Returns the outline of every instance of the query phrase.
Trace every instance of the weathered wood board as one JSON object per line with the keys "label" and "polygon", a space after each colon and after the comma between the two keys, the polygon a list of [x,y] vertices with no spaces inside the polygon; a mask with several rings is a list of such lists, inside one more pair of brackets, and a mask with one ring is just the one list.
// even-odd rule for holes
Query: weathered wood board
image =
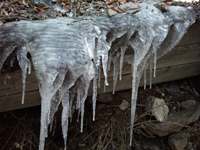
{"label": "weathered wood board", "polygon": [[[152,79],[152,83],[155,84],[163,82],[171,81],[186,78],[192,77],[200,74],[200,60],[199,62],[195,62],[181,65],[165,67],[157,69],[157,77]],[[36,106],[41,104],[39,92],[38,90],[36,90],[32,91],[26,92],[25,99],[25,104],[21,104],[21,93],[14,94],[10,95],[5,95],[0,97],[0,112],[18,109],[29,107]],[[124,74],[121,81],[118,81],[116,88],[116,91],[131,89],[132,81],[131,83],[132,77],[132,73],[127,73],[129,74]],[[112,92],[113,88],[113,84],[112,77],[108,77],[108,81],[110,85],[106,88],[106,92]],[[104,93],[104,80],[101,80],[101,86],[98,90],[98,94],[100,94]],[[147,85],[149,85],[149,71],[147,71]],[[91,85],[89,91],[88,95],[92,95],[92,87]],[[140,83],[140,86],[143,86],[144,82],[143,81],[143,76]]]}
{"label": "weathered wood board", "polygon": [[[157,65],[156,78],[153,78],[153,84],[175,80],[186,78],[198,75],[200,74],[200,22],[193,25],[189,30],[178,45],[168,53],[162,57],[157,61]],[[33,69],[31,74],[27,76],[25,101],[25,104],[21,104],[22,83],[21,81],[22,77],[20,67],[19,70],[10,73],[11,79],[6,80],[7,84],[4,84],[4,75],[0,75],[0,112],[29,107],[40,105],[40,97],[38,89],[38,85],[35,74]],[[131,88],[131,84],[132,78],[130,65],[124,64],[123,71],[122,81],[118,81],[116,88],[116,92],[117,91],[123,90]],[[106,92],[112,92],[112,88],[113,83],[112,78],[112,70],[108,75],[108,81],[110,85],[107,87]],[[103,93],[104,85],[104,79],[101,79],[101,86],[98,90],[98,94]],[[149,83],[149,72],[147,69],[147,86]],[[143,76],[140,83],[140,86],[143,86]],[[92,88],[89,89],[89,95],[93,94],[92,93]],[[103,74],[102,77],[103,78]]]}

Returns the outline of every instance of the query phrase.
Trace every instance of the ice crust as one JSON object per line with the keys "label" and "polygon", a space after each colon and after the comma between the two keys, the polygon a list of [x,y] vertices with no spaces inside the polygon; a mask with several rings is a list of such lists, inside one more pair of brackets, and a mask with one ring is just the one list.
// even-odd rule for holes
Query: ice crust
{"label": "ice crust", "polygon": [[146,69],[150,65],[150,86],[151,88],[152,74],[156,76],[156,60],[172,49],[181,39],[191,24],[195,22],[194,12],[190,9],[177,6],[170,6],[168,12],[164,13],[152,5],[143,3],[139,12],[134,14],[130,13],[120,14],[110,17],[106,15],[95,17],[87,17],[91,19],[75,22],[71,25],[66,25],[76,19],[64,18],[49,19],[42,21],[25,21],[13,22],[0,26],[0,69],[1,69],[7,57],[15,52],[22,71],[23,85],[22,103],[24,103],[25,86],[27,70],[30,74],[31,61],[27,58],[27,53],[30,53],[32,62],[34,67],[39,86],[39,90],[41,97],[41,125],[39,150],[43,150],[45,145],[45,138],[48,134],[48,126],[53,120],[53,116],[61,103],[63,107],[62,116],[62,124],[63,136],[66,150],[67,144],[67,136],[69,120],[72,116],[73,112],[77,109],[81,120],[81,133],[83,130],[84,106],[91,80],[93,80],[93,120],[95,120],[95,114],[97,91],[97,87],[100,83],[101,67],[105,78],[105,86],[108,86],[107,73],[110,68],[112,61],[114,65],[113,74],[113,93],[115,92],[115,88],[118,78],[121,80],[122,76],[122,70],[124,61],[132,65],[132,88],[131,111],[130,146],[132,141],[133,128],[137,96],[137,91],[142,74],[144,71],[144,88],[146,88]]}

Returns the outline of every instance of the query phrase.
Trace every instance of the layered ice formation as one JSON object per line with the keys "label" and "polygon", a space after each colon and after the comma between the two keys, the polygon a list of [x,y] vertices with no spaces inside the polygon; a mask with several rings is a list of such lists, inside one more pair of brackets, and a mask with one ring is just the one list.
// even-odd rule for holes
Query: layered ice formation
{"label": "layered ice formation", "polygon": [[[122,70],[124,61],[132,65],[132,88],[131,111],[130,146],[132,141],[133,128],[137,96],[137,92],[141,76],[144,71],[144,82],[146,85],[146,70],[149,65],[150,69],[150,79],[156,76],[156,60],[172,49],[181,39],[186,32],[189,26],[195,22],[195,17],[192,9],[175,6],[170,6],[167,11],[163,13],[160,9],[158,9],[151,4],[143,3],[137,12],[133,10],[123,14],[118,14],[111,17],[104,15],[97,17],[93,16],[81,17],[77,20],[70,18],[63,18],[49,19],[41,21],[23,21],[6,23],[5,25],[0,26],[0,69],[2,68],[5,61],[12,54],[16,55],[22,71],[23,83],[23,90],[22,103],[24,103],[24,99],[26,76],[27,72],[30,73],[31,62],[27,57],[27,53],[30,53],[32,62],[34,67],[39,86],[39,90],[41,97],[41,126],[39,150],[43,150],[45,145],[45,138],[48,134],[48,125],[52,122],[53,116],[61,103],[63,108],[62,113],[62,128],[64,141],[66,150],[67,144],[68,120],[71,118],[74,111],[78,110],[81,119],[81,133],[83,130],[84,106],[90,83],[93,79],[93,120],[95,120],[95,115],[97,88],[100,80],[101,68],[103,68],[103,73],[105,77],[105,86],[108,86],[107,73],[110,69],[111,63],[114,63],[113,74],[114,81],[113,90],[114,93],[117,80],[122,78]],[[126,54],[128,47],[133,49]]]}

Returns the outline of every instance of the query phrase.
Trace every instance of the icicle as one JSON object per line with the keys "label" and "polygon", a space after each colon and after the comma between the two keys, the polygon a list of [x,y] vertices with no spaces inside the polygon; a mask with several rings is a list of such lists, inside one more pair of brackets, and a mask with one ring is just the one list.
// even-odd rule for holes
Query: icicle
{"label": "icicle", "polygon": [[80,107],[80,88],[77,88],[77,96],[76,105],[76,109],[77,111]]}
{"label": "icicle", "polygon": [[72,116],[74,109],[73,105],[73,101],[75,96],[75,92],[70,92],[69,106],[69,112],[70,122],[72,122]]}
{"label": "icicle", "polygon": [[10,81],[11,77],[7,72],[4,76],[4,83],[5,85],[8,78]]}
{"label": "icicle", "polygon": [[108,86],[109,85],[107,79],[107,65],[108,59],[108,55],[104,55],[103,53],[102,58],[102,63],[103,69],[105,80],[105,85]]}
{"label": "icicle", "polygon": [[117,85],[118,76],[120,65],[120,61],[118,57],[116,57],[113,62],[114,66],[113,71],[113,94],[115,93],[116,83]]}
{"label": "icicle", "polygon": [[154,54],[154,77],[156,77],[156,68],[157,56],[157,51],[155,51]]}
{"label": "icicle", "polygon": [[109,52],[108,65],[108,71],[110,71],[111,64],[112,58],[111,52],[110,54]]}
{"label": "icicle", "polygon": [[113,95],[115,93],[115,89],[117,81],[117,77],[116,73],[117,75],[116,69],[116,65],[114,61],[113,65],[114,63],[113,70]]}
{"label": "icicle", "polygon": [[77,88],[77,98],[76,103],[77,101],[76,106],[76,110],[78,110],[77,123],[79,121],[79,117],[81,109],[80,108],[81,99],[81,95],[80,88]]}
{"label": "icicle", "polygon": [[136,89],[136,84],[137,68],[138,67],[135,63],[135,59],[133,62],[134,62],[132,65],[132,89],[131,104],[131,121],[130,136],[130,141],[129,146],[133,145],[132,144],[133,128],[135,116],[136,105],[137,97],[137,90],[139,89]]}
{"label": "icicle", "polygon": [[[52,119],[51,123],[50,121],[50,132],[52,132],[53,125],[54,121],[53,120],[55,119]],[[53,116],[53,118],[54,118],[54,117]]]}
{"label": "icicle", "polygon": [[[87,91],[85,90],[86,93],[83,95],[83,98],[81,106],[81,128],[80,132],[83,132],[83,125],[84,113],[85,109],[84,111],[85,105],[85,100],[87,96]],[[88,88],[87,89],[88,91]]]}
{"label": "icicle", "polygon": [[40,134],[40,139],[39,150],[44,150],[45,141],[45,137],[47,137],[48,129],[48,116],[49,108],[48,110],[50,103],[48,97],[47,97],[44,95],[42,95],[41,102],[41,119]]}
{"label": "icicle", "polygon": [[62,127],[64,142],[64,147],[65,145],[64,150],[68,149],[67,148],[67,140],[68,130],[68,126],[69,110],[69,91],[67,90],[64,95],[62,101],[63,110],[62,113]]}
{"label": "icicle", "polygon": [[123,64],[124,56],[126,49],[126,47],[121,47],[121,51],[120,62],[120,77],[119,78],[121,82],[122,76],[122,72]]}
{"label": "icicle", "polygon": [[144,91],[146,88],[146,71],[148,67],[148,65],[146,65],[144,71]]}
{"label": "icicle", "polygon": [[106,92],[106,85],[104,83],[104,92]]}
{"label": "icicle", "polygon": [[57,118],[55,116],[54,123],[52,136],[54,136],[57,124]]}
{"label": "icicle", "polygon": [[[97,90],[97,76],[95,76],[93,82],[93,121],[95,121],[95,114],[96,104]],[[96,68],[95,71],[96,73]]]}
{"label": "icicle", "polygon": [[15,60],[15,55],[12,55],[12,57],[10,61],[10,67],[13,67],[13,64]]}
{"label": "icicle", "polygon": [[99,71],[98,74],[98,87],[100,88],[101,75],[101,68],[102,70],[101,66],[101,62],[100,60],[98,71]]}
{"label": "icicle", "polygon": [[[81,114],[81,130],[79,131],[83,132],[83,123],[84,117],[85,105],[85,101],[87,97],[88,93],[88,91],[90,84],[91,79],[90,76],[91,74],[89,72],[85,72],[79,79],[81,83],[78,88],[81,88],[81,107],[80,105],[81,109],[80,107],[81,112],[80,110]],[[87,68],[90,69],[92,68]]]}
{"label": "icicle", "polygon": [[27,51],[25,46],[24,45],[21,49],[21,51],[18,51],[17,54],[17,58],[19,62],[20,68],[21,66],[22,74],[22,82],[23,86],[22,95],[22,104],[24,104],[25,93],[26,83],[27,70],[28,68],[28,73],[30,73],[31,68],[31,64],[29,60],[28,61],[26,54],[27,56]]}
{"label": "icicle", "polygon": [[95,121],[95,115],[96,103],[97,91],[97,87],[98,73],[99,58],[97,55],[97,48],[98,40],[99,39],[95,38],[95,42],[94,57],[94,68],[95,70],[93,82],[93,121]]}
{"label": "icicle", "polygon": [[27,69],[27,63],[25,66],[26,69],[23,71],[22,70],[22,74],[23,72],[22,77],[23,90],[22,95],[22,99],[21,103],[24,104],[25,92],[26,81]]}
{"label": "icicle", "polygon": [[152,58],[150,58],[150,90],[152,87],[152,71],[153,67],[151,66],[153,66],[152,62],[153,64]]}

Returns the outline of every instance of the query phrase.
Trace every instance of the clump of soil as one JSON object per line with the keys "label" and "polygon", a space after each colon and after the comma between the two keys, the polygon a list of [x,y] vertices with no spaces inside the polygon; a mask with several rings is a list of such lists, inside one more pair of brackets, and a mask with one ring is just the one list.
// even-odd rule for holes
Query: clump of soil
{"label": "clump of soil", "polygon": [[[68,136],[68,149],[71,150],[129,150],[133,149],[140,150],[172,150],[168,144],[168,139],[170,135],[161,137],[154,135],[144,127],[144,123],[155,120],[157,119],[149,112],[145,112],[145,101],[148,96],[153,96],[164,99],[169,109],[169,114],[182,110],[181,103],[187,100],[194,100],[198,103],[200,103],[200,96],[197,94],[200,93],[200,86],[198,81],[200,77],[199,77],[177,81],[154,85],[152,89],[148,89],[139,88],[134,128],[134,138],[132,147],[129,147],[130,125],[130,120],[131,116],[130,111],[130,106],[124,110],[119,107],[123,100],[124,100],[130,103],[131,99],[131,90],[116,92],[113,96],[111,93],[99,96],[98,98],[96,112],[96,120],[92,122],[92,104],[90,96],[86,102],[84,121],[83,133],[80,133],[80,121],[77,123],[77,111],[73,116],[69,125]],[[30,108],[0,113],[0,121],[1,119],[0,128],[0,150],[13,150],[17,149],[26,150],[37,150],[39,143],[40,121],[40,107],[34,107]],[[52,129],[46,141],[45,148],[47,150],[60,150],[64,147],[63,143],[60,114],[62,109],[61,107],[55,116],[51,129]],[[191,135],[188,139],[188,143],[185,150],[193,149],[196,150],[200,149],[200,118],[198,121],[189,125],[184,127],[183,130],[190,130]]]}

